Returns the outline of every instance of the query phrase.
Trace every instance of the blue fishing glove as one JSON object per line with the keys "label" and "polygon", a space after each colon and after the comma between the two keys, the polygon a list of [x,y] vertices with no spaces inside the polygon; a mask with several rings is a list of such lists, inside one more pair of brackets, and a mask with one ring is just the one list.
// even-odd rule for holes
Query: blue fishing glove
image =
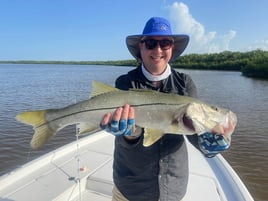
{"label": "blue fishing glove", "polygon": [[227,141],[226,140],[223,135],[219,134],[213,134],[209,132],[207,132],[203,134],[198,136],[198,143],[201,150],[205,155],[207,157],[212,157],[221,152],[228,149],[230,147],[230,143]]}
{"label": "blue fishing glove", "polygon": [[109,132],[116,136],[124,135],[129,136],[135,131],[135,120],[133,119],[129,119],[127,120],[122,120],[118,121],[112,120],[110,126],[110,130]]}

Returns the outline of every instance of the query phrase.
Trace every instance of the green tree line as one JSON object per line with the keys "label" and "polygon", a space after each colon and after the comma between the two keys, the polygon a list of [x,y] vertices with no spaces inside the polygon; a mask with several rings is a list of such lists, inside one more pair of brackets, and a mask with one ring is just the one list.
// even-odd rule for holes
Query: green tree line
{"label": "green tree line", "polygon": [[194,69],[220,70],[237,71],[241,71],[243,75],[251,77],[268,78],[268,51],[256,50],[255,51],[245,52],[235,52],[225,51],[220,53],[208,54],[191,54],[179,57],[173,64],[173,67],[177,68]]}
{"label": "green tree line", "polygon": [[[268,51],[254,50],[255,51],[243,52],[237,52],[225,51],[220,53],[206,54],[191,54],[180,56],[176,61],[171,64],[175,68],[191,69],[216,70],[241,71],[244,76],[255,77],[263,78],[268,79]],[[137,61],[133,60],[104,61],[38,61],[20,60],[18,61],[0,61],[0,63],[8,63],[31,64],[61,64],[94,65],[103,65],[126,66],[136,66],[140,64]]]}

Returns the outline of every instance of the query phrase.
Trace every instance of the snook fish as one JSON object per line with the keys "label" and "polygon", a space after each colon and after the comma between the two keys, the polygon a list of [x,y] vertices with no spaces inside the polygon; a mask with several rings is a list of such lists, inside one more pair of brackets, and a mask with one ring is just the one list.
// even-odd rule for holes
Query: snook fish
{"label": "snook fish", "polygon": [[237,123],[237,116],[230,110],[210,105],[190,97],[164,93],[150,90],[133,90],[123,91],[99,82],[93,81],[91,98],[87,100],[59,109],[53,109],[33,111],[24,112],[16,116],[17,120],[33,126],[35,132],[31,141],[31,148],[36,149],[41,147],[53,136],[61,129],[69,125],[78,124],[80,134],[97,131],[100,130],[100,123],[105,113],[112,112],[118,107],[123,106],[126,102],[135,108],[135,120],[137,126],[145,128],[143,146],[150,146],[162,137],[166,133],[189,135],[196,134],[201,134],[207,132],[215,132],[220,133],[227,137],[231,135]]}

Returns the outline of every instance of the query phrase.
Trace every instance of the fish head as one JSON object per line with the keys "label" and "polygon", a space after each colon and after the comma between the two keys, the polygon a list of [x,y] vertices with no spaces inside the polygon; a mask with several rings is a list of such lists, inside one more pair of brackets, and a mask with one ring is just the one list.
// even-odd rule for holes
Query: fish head
{"label": "fish head", "polygon": [[216,133],[221,134],[227,137],[229,137],[233,132],[237,124],[237,118],[235,113],[229,110],[224,108],[218,107],[203,103],[199,103],[193,102],[188,105],[185,112],[182,120],[183,120],[185,126],[194,131],[195,133],[200,134],[207,132]]}

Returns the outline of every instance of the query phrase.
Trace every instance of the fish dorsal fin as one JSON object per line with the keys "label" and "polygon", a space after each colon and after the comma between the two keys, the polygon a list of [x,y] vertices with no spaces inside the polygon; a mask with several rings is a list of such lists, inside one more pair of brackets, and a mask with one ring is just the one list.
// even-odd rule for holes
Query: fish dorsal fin
{"label": "fish dorsal fin", "polygon": [[102,94],[114,91],[118,91],[120,90],[116,88],[101,82],[95,81],[93,81],[92,84],[92,91],[90,96],[92,97]]}

